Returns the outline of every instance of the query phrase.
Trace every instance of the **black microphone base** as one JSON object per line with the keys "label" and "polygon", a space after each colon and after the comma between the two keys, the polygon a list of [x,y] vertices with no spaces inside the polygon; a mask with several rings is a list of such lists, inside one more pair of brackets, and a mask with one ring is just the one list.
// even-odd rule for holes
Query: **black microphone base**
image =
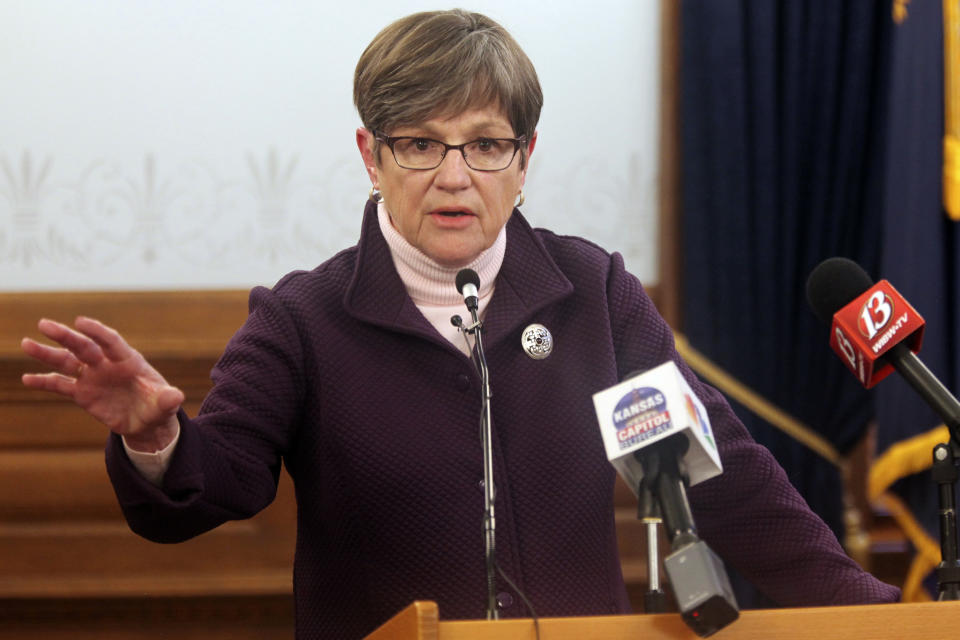
{"label": "black microphone base", "polygon": [[960,600],[960,561],[954,560],[950,562],[945,561],[940,563],[936,570],[936,574],[938,583],[938,601],[955,600]]}
{"label": "black microphone base", "polygon": [[650,590],[644,593],[644,612],[648,614],[655,613],[664,613],[666,610],[666,598],[665,594],[662,590],[656,589],[658,590]]}
{"label": "black microphone base", "polygon": [[664,561],[683,620],[699,636],[706,637],[736,620],[739,616],[738,606],[722,562],[702,540],[683,547],[667,556]]}

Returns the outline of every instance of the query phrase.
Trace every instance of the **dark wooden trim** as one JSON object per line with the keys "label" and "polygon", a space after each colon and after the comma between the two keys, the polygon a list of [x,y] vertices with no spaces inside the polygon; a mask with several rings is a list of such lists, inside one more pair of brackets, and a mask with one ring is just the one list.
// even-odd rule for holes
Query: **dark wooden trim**
{"label": "dark wooden trim", "polygon": [[101,640],[140,638],[177,638],[181,640],[224,640],[251,639],[260,640],[289,639],[294,636],[293,605],[292,594],[267,596],[227,596],[88,598],[19,599],[0,599],[0,640],[31,638],[50,640],[86,638]]}
{"label": "dark wooden trim", "polygon": [[659,279],[655,301],[661,314],[672,327],[678,330],[682,328],[682,283],[681,260],[683,250],[681,216],[681,186],[680,165],[681,151],[679,123],[680,39],[680,3],[673,0],[664,0],[661,4],[661,77],[660,100],[659,181]]}

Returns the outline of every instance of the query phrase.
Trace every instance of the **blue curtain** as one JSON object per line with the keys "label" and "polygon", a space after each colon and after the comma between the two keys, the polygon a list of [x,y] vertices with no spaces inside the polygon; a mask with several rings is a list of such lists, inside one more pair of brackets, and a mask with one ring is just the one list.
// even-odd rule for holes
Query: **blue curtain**
{"label": "blue curtain", "polygon": [[[693,346],[755,392],[818,432],[844,454],[857,442],[874,413],[871,399],[828,348],[828,330],[814,318],[805,299],[805,281],[811,270],[826,257],[849,256],[875,274],[884,237],[878,213],[883,194],[885,108],[888,86],[890,15],[887,3],[826,0],[779,2],[735,0],[690,0],[682,3],[681,98],[683,209],[683,330]],[[843,533],[841,482],[837,468],[736,404],[734,408],[755,438],[771,450],[808,503],[840,537]],[[737,593],[747,607],[775,604],[751,595],[742,584]]]}
{"label": "blue curtain", "polygon": [[[888,279],[927,321],[921,358],[954,394],[960,387],[960,226],[948,218],[942,208],[941,176],[944,123],[942,2],[910,2],[906,18],[894,29],[890,46],[891,58],[888,118],[885,129],[886,145],[882,209],[879,213],[884,231],[880,267],[874,275]],[[895,442],[928,430],[942,422],[901,379],[895,378],[881,383],[874,398],[878,423],[878,450],[882,452]],[[906,477],[893,486],[934,539],[939,541],[937,491],[929,472]]]}
{"label": "blue curtain", "polygon": [[[822,0],[782,3],[740,0],[692,0],[682,4],[682,93],[684,330],[692,344],[749,387],[823,435],[844,453],[855,443],[871,419],[878,423],[878,453],[942,422],[895,374],[866,393],[828,348],[828,329],[816,323],[805,302],[804,281],[813,267],[828,256],[848,256],[862,265],[876,279],[887,278],[927,320],[922,360],[955,393],[960,390],[960,228],[942,211],[943,61],[942,4],[936,0],[873,2]],[[835,468],[740,407],[738,412],[756,439],[770,448],[813,509],[840,535],[842,531],[839,479]],[[893,488],[937,541],[937,492],[928,472],[902,478]]]}

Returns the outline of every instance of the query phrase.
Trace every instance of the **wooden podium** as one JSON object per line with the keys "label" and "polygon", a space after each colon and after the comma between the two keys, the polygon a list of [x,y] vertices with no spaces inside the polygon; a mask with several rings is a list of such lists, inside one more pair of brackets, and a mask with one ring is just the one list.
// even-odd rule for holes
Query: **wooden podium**
{"label": "wooden podium", "polygon": [[[960,601],[905,604],[822,607],[742,611],[738,620],[711,636],[717,640],[903,640],[956,639],[960,634]],[[440,621],[436,602],[419,601],[412,604],[368,636],[366,640],[536,640],[536,635],[532,619]],[[668,614],[549,618],[539,619],[540,640],[692,640],[698,638],[684,623],[678,614]]]}

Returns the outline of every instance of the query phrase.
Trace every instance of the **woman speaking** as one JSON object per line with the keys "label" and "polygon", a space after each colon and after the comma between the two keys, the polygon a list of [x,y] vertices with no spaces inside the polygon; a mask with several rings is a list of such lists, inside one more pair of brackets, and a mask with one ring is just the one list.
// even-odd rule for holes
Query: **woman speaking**
{"label": "woman speaking", "polygon": [[[590,397],[629,374],[673,359],[710,413],[725,472],[690,489],[690,501],[703,540],[772,599],[786,606],[895,601],[898,590],[875,580],[846,556],[830,531],[805,505],[769,452],[754,442],[718,392],[699,381],[674,350],[672,333],[622,259],[583,239],[531,228],[520,213],[525,175],[535,149],[542,96],[534,66],[507,31],[485,16],[456,10],[413,14],[389,25],[369,44],[356,67],[353,97],[363,125],[355,140],[371,183],[358,242],[312,270],[289,273],[271,289],[256,287],[250,294],[250,313],[211,373],[214,385],[195,418],[179,409],[185,397],[112,329],[83,316],[71,327],[44,318],[38,330],[58,347],[23,339],[23,350],[52,371],[22,376],[25,386],[63,394],[110,428],[106,464],[122,510],[134,532],[157,542],[180,542],[232,519],[248,518],[272,502],[283,465],[293,478],[299,509],[294,581],[298,638],[362,637],[416,598],[435,600],[445,618],[483,618],[486,610],[481,380],[465,335],[449,319],[465,310],[454,277],[465,266],[479,274],[478,302],[492,395],[491,455],[495,487],[497,560],[499,616],[529,616],[524,597],[540,616],[606,615],[629,612],[615,536],[613,502],[614,470],[607,461]],[[540,338],[539,349],[523,342],[531,329]],[[615,140],[616,128],[598,122],[601,131]]]}

